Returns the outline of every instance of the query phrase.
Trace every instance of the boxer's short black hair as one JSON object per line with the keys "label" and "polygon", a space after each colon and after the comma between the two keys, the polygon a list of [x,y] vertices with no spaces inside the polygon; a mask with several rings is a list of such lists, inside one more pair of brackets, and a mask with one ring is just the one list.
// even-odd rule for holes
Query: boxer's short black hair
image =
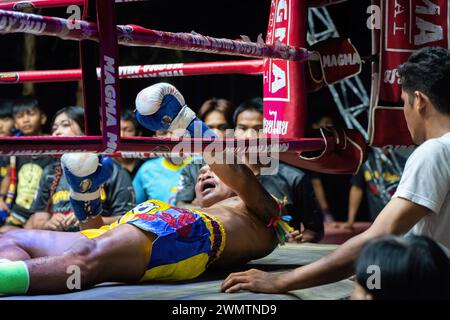
{"label": "boxer's short black hair", "polygon": [[430,100],[438,111],[446,115],[450,115],[450,50],[439,47],[427,47],[417,51],[411,55],[407,62],[401,65],[398,71],[403,90],[408,93],[411,104],[414,100],[414,92],[419,91],[426,95]]}

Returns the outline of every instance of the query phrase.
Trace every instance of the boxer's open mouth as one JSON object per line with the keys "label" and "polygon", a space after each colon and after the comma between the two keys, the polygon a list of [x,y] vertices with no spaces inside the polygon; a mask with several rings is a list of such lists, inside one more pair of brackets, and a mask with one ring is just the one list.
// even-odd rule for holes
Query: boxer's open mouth
{"label": "boxer's open mouth", "polygon": [[216,184],[211,180],[207,180],[203,182],[201,186],[201,191],[203,195],[204,195],[210,192],[216,188]]}

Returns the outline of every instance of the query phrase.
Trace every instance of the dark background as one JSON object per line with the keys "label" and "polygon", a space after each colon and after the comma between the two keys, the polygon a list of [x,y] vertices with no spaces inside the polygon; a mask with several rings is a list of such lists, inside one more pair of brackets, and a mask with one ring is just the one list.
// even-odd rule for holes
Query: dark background
{"label": "dark background", "polygon": [[[118,4],[118,24],[137,24],[151,29],[178,32],[188,32],[193,31],[205,35],[237,39],[242,35],[249,36],[252,41],[256,41],[258,35],[262,33],[265,40],[270,4],[270,0],[243,0],[213,1],[199,0],[193,1],[153,0],[145,2]],[[237,104],[249,98],[262,95],[262,78],[258,76],[228,75],[130,80],[121,81],[122,108],[133,108],[134,97],[143,88],[156,82],[165,81],[172,83],[181,91],[191,108],[196,109],[207,99],[214,97],[226,98]],[[327,7],[341,36],[351,38],[362,56],[370,55],[370,33],[366,26],[367,15],[366,10],[371,0],[358,0]],[[121,65],[211,61],[242,59],[237,57],[152,48],[121,47],[120,52]],[[65,41],[58,38],[41,36],[37,38],[36,53],[36,70],[79,68],[78,41]],[[77,82],[65,83],[35,84],[36,94],[44,110],[50,115],[64,106],[76,104]],[[0,71],[11,71],[24,70],[22,60],[23,34],[1,34]],[[309,107],[311,119],[315,119],[322,112],[332,113],[338,117],[338,113],[326,87],[317,93],[310,95]],[[18,98],[22,92],[22,85],[0,85],[0,98]],[[35,13],[51,16],[69,17],[64,8],[42,9]],[[369,88],[370,74],[369,66],[364,66],[361,76],[367,88]]]}

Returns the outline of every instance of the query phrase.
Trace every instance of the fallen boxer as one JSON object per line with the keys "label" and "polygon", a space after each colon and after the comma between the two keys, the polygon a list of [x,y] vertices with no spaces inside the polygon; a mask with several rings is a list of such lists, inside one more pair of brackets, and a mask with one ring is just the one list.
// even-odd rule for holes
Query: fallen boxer
{"label": "fallen boxer", "polygon": [[[180,209],[155,200],[146,201],[124,215],[114,224],[103,226],[99,188],[110,176],[112,168],[111,159],[91,154],[65,154],[61,160],[64,171],[71,188],[71,203],[76,216],[80,222],[81,232],[72,233],[32,230],[16,230],[0,236],[0,292],[6,294],[62,293],[69,290],[67,284],[69,268],[78,267],[81,272],[81,290],[103,282],[125,282],[130,283],[152,280],[163,280],[174,281],[192,279],[203,273],[206,269],[229,268],[266,256],[276,248],[278,239],[283,241],[293,231],[282,220],[283,206],[262,187],[252,172],[244,165],[214,164],[206,154],[204,159],[210,163],[201,169],[195,190],[202,211]],[[192,133],[195,114],[185,106],[183,97],[172,85],[159,84],[143,90],[137,97],[137,119],[150,130],[185,129]]]}

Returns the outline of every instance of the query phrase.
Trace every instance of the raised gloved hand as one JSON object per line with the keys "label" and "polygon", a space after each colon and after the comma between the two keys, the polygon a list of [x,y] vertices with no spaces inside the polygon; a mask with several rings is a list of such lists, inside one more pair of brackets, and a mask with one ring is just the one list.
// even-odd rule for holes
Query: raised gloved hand
{"label": "raised gloved hand", "polygon": [[173,86],[167,83],[158,83],[142,90],[136,97],[136,118],[145,128],[155,131],[162,130],[166,130],[172,133],[176,133],[180,132],[183,134],[176,134],[176,136],[183,136],[186,131],[190,134],[190,137],[203,138],[211,138],[216,136],[203,122],[196,117],[195,113],[186,105],[183,97],[179,91]]}
{"label": "raised gloved hand", "polygon": [[70,187],[70,199],[73,210],[76,216],[80,222],[86,221],[90,217],[94,217],[100,214],[102,210],[100,195],[100,187],[111,177],[113,170],[113,164],[110,158],[90,153],[68,153],[61,156],[61,164]]}

